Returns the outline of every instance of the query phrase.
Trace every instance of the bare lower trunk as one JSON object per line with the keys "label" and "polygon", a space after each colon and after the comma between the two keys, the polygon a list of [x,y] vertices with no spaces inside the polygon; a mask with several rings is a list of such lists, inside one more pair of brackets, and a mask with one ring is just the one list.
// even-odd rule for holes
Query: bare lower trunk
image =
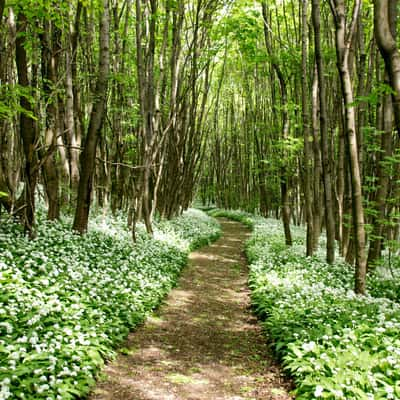
{"label": "bare lower trunk", "polygon": [[350,72],[349,57],[352,40],[357,22],[361,5],[361,0],[355,0],[351,24],[347,26],[345,10],[345,0],[334,0],[331,5],[335,22],[336,34],[336,46],[338,66],[344,103],[345,115],[345,126],[346,142],[348,149],[350,175],[351,177],[352,209],[354,236],[354,242],[356,263],[355,280],[355,291],[359,294],[364,294],[366,290],[366,267],[365,230],[364,213],[362,193],[362,185],[359,164],[355,114],[352,81]]}
{"label": "bare lower trunk", "polygon": [[57,129],[59,125],[58,116],[58,97],[52,91],[51,83],[55,88],[57,81],[57,75],[58,59],[56,53],[60,50],[55,46],[59,38],[57,29],[46,21],[44,32],[40,35],[42,51],[42,71],[43,88],[46,95],[47,95],[45,144],[45,151],[42,151],[41,158],[43,158],[43,174],[48,203],[48,219],[53,220],[58,219],[60,214],[59,193],[59,181],[56,156],[56,139],[59,133]]}
{"label": "bare lower trunk", "polygon": [[[24,191],[25,195],[24,218],[24,226],[26,231],[32,236],[34,236],[35,213],[35,191],[37,179],[37,155],[36,150],[37,142],[36,131],[33,119],[28,114],[33,112],[31,104],[25,96],[20,96],[20,106],[25,112],[20,112],[19,124],[20,136],[22,141],[25,159],[24,176]],[[18,82],[21,87],[29,88],[30,84],[28,76],[28,68],[27,55],[24,44],[27,25],[27,20],[21,9],[19,11],[17,21],[17,30],[19,33],[16,38],[16,62],[18,78]]]}
{"label": "bare lower trunk", "polygon": [[93,177],[95,166],[97,144],[102,127],[106,109],[106,105],[108,81],[108,77],[110,61],[109,46],[109,17],[108,0],[104,0],[101,20],[100,25],[100,42],[99,65],[98,75],[94,97],[95,101],[93,105],[83,151],[80,158],[81,168],[81,172],[78,189],[78,196],[76,209],[73,226],[73,229],[82,234],[87,230],[92,191]]}
{"label": "bare lower trunk", "polygon": [[290,210],[290,201],[289,196],[288,185],[285,178],[287,177],[282,177],[281,184],[281,195],[282,213],[283,227],[284,225],[285,241],[286,245],[291,246],[292,244],[292,239],[290,227],[290,219],[291,215]]}
{"label": "bare lower trunk", "polygon": [[69,148],[69,168],[70,186],[72,191],[75,191],[77,189],[79,182],[79,153],[78,144],[75,127],[74,110],[73,88],[73,84],[71,68],[71,58],[70,54],[66,54],[66,106],[65,110],[66,116],[66,123],[67,133]]}
{"label": "bare lower trunk", "polygon": [[81,136],[80,123],[78,123],[80,110],[77,109],[78,100],[77,98],[79,91],[77,88],[76,75],[76,64],[78,36],[77,30],[79,25],[80,18],[82,7],[82,2],[78,0],[76,12],[74,18],[74,22],[69,29],[67,47],[65,58],[66,101],[65,109],[67,134],[69,149],[69,165],[70,189],[74,197],[78,187],[80,177],[79,170],[79,159],[81,140]]}
{"label": "bare lower trunk", "polygon": [[368,255],[368,269],[372,268],[380,258],[385,222],[386,203],[389,187],[389,175],[385,168],[384,161],[392,155],[392,118],[393,116],[391,96],[386,94],[384,102],[384,132],[381,137],[381,148],[382,152],[377,167],[377,186],[378,188],[375,195],[375,206],[376,214],[373,214],[371,222],[372,229]]}
{"label": "bare lower trunk", "polygon": [[[157,5],[156,1],[152,0],[148,3],[142,3],[141,0],[136,0],[136,45],[137,67],[138,89],[141,120],[141,127],[140,131],[141,137],[141,153],[140,158],[143,168],[140,173],[139,185],[137,194],[139,197],[137,202],[139,209],[135,211],[138,218],[143,216],[147,232],[153,234],[151,219],[151,205],[150,184],[153,154],[156,137],[155,126],[155,98],[154,75],[155,37]],[[145,21],[148,31],[144,32],[143,27]],[[148,41],[144,47],[145,38]],[[150,20],[145,20],[147,16]]]}
{"label": "bare lower trunk", "polygon": [[318,111],[319,107],[318,86],[318,79],[316,70],[315,68],[312,89],[312,113],[313,153],[314,163],[313,186],[313,238],[313,251],[317,250],[319,243],[319,239],[321,232],[321,221],[323,209],[321,195],[321,183],[322,167],[319,134],[319,126]]}
{"label": "bare lower trunk", "polygon": [[340,246],[340,253],[343,257],[344,253],[343,241],[344,233],[344,202],[345,180],[345,175],[346,171],[345,166],[345,143],[344,132],[342,123],[340,127],[339,138],[338,160],[337,177],[337,206],[338,210],[337,213],[338,217],[337,220],[338,228],[337,226],[338,239]]}
{"label": "bare lower trunk", "polygon": [[[263,0],[262,7],[264,22],[264,37],[267,50],[272,60],[271,63],[278,77],[280,87],[282,115],[282,138],[285,146],[285,142],[288,138],[289,130],[289,119],[287,107],[287,94],[286,81],[278,63],[273,57],[273,52],[269,38],[269,34],[267,26],[268,24],[268,18],[267,5]],[[281,168],[280,187],[281,193],[281,200],[282,218],[284,229],[286,245],[291,246],[292,244],[292,240],[290,228],[290,207],[289,194],[287,168],[283,165]],[[284,154],[283,157],[285,159]]]}
{"label": "bare lower trunk", "polygon": [[312,150],[311,146],[312,140],[312,136],[310,136],[310,128],[308,107],[307,66],[307,10],[308,0],[302,0],[302,51],[302,117],[304,141],[304,189],[305,213],[307,226],[306,247],[306,255],[311,256],[314,250],[313,243],[314,233],[312,205],[312,187],[311,183],[312,179]]}
{"label": "bare lower trunk", "polygon": [[332,175],[330,159],[331,155],[329,143],[328,132],[326,104],[326,92],[324,70],[322,56],[320,34],[320,0],[313,0],[312,5],[313,13],[312,11],[315,43],[315,55],[317,70],[319,89],[320,122],[321,144],[322,165],[324,189],[325,209],[325,219],[327,240],[326,257],[328,263],[333,263],[335,259],[335,226],[334,211],[333,194]]}

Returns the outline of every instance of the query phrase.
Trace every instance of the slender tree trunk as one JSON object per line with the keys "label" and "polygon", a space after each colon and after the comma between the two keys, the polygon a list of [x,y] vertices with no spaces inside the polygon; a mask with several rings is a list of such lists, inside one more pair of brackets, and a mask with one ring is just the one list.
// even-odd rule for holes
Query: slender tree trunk
{"label": "slender tree trunk", "polygon": [[312,113],[313,153],[314,163],[313,186],[313,250],[316,251],[319,244],[319,239],[321,232],[321,223],[323,208],[321,193],[322,161],[321,160],[321,150],[319,134],[319,120],[318,116],[319,108],[318,79],[317,71],[315,65],[312,88]]}
{"label": "slender tree trunk", "polygon": [[345,258],[346,262],[353,266],[354,262],[354,236],[352,218],[352,201],[351,182],[348,164],[348,147],[346,142],[346,138],[344,138],[345,152],[346,156],[345,160],[346,167],[344,170],[345,173],[344,178],[344,187],[343,210],[343,227],[342,250],[342,254]]}
{"label": "slender tree trunk", "polygon": [[[153,231],[151,219],[151,205],[150,182],[152,169],[153,149],[155,137],[154,125],[155,111],[154,70],[155,42],[155,38],[157,5],[155,0],[150,0],[149,4],[145,3],[142,5],[142,0],[136,0],[136,47],[139,101],[141,118],[142,154],[142,159],[143,169],[140,176],[138,188],[140,190],[138,202],[139,208],[136,214],[143,216],[147,232],[151,235]],[[149,21],[145,21],[143,17],[148,12],[147,7],[149,5],[151,15],[148,16]],[[144,23],[148,24],[148,31],[144,32],[143,27]],[[149,43],[144,43],[145,36]]]}
{"label": "slender tree trunk", "polygon": [[66,126],[69,149],[69,166],[70,188],[74,197],[78,188],[80,175],[79,170],[79,158],[81,139],[80,124],[76,122],[79,118],[80,110],[77,109],[77,104],[78,100],[76,97],[80,91],[76,87],[76,64],[78,36],[78,30],[82,7],[82,2],[78,0],[76,12],[74,18],[74,24],[71,24],[70,30],[68,35],[67,48],[65,56],[66,104],[65,103]]}
{"label": "slender tree trunk", "polygon": [[344,206],[345,184],[345,179],[347,171],[345,167],[345,133],[344,131],[342,114],[340,114],[339,123],[338,151],[337,170],[337,203],[338,213],[337,223],[338,239],[340,247],[340,253],[343,257],[345,255],[344,232]]}
{"label": "slender tree trunk", "polygon": [[[361,98],[367,96],[366,87],[366,68],[367,56],[365,48],[364,37],[364,30],[363,23],[361,18],[359,17],[357,26],[358,46],[359,50],[358,65],[358,80],[357,97]],[[360,170],[361,176],[363,176],[363,169],[365,156],[364,151],[364,146],[363,129],[365,125],[366,107],[366,102],[361,101],[357,108],[357,142],[359,150],[359,154]]]}
{"label": "slender tree trunk", "polygon": [[110,21],[108,4],[108,0],[103,0],[103,6],[100,24],[100,39],[99,66],[92,110],[83,150],[80,158],[81,172],[78,189],[78,194],[77,203],[73,226],[73,229],[82,234],[87,230],[92,191],[93,175],[94,174],[97,145],[100,136],[106,109],[108,78],[110,62],[109,45],[109,29]]}
{"label": "slender tree trunk", "polygon": [[388,196],[389,188],[389,182],[390,176],[385,167],[385,160],[392,155],[392,133],[393,123],[392,125],[393,113],[391,95],[385,95],[384,104],[384,131],[381,137],[381,151],[377,168],[377,186],[378,188],[375,194],[375,206],[376,214],[373,214],[371,222],[372,229],[368,255],[368,269],[373,268],[380,257],[385,223],[386,201]]}
{"label": "slender tree trunk", "polygon": [[[290,227],[290,197],[288,183],[288,177],[287,172],[283,166],[281,170],[280,184],[281,198],[282,218],[284,229],[286,245],[291,246],[292,244],[292,239]],[[281,92],[282,134],[282,138],[285,146],[288,138],[289,130],[289,121],[287,107],[287,91],[285,79],[278,63],[272,59],[272,66],[277,74],[280,85]],[[270,57],[273,58],[273,54],[270,41],[269,40],[269,34],[267,26],[268,20],[267,5],[263,0],[262,5],[262,9],[264,21],[264,34],[266,46]]]}
{"label": "slender tree trunk", "polygon": [[[69,64],[70,72],[70,84],[73,86],[68,89],[71,90],[72,106],[72,120],[74,124],[74,128],[71,132],[70,150],[71,160],[70,158],[71,170],[71,187],[74,191],[78,189],[79,175],[79,162],[80,148],[82,140],[83,128],[83,114],[81,108],[81,85],[78,76],[78,65],[77,61],[78,55],[79,32],[83,5],[81,0],[77,0],[77,4],[73,22],[70,27],[69,38],[70,54],[68,54],[70,65]],[[86,37],[90,37],[89,33]]]}
{"label": "slender tree trunk", "polygon": [[344,0],[331,0],[331,8],[335,23],[337,60],[345,111],[345,128],[348,150],[351,181],[352,199],[352,206],[355,252],[356,259],[355,290],[357,294],[364,294],[366,289],[366,262],[364,210],[363,206],[362,187],[358,155],[358,148],[356,132],[356,124],[354,103],[352,81],[350,72],[349,59],[351,45],[357,22],[361,5],[361,0],[355,0],[351,24],[347,26],[346,19],[346,8]]}
{"label": "slender tree trunk", "polygon": [[79,151],[76,136],[74,116],[73,84],[71,66],[71,56],[67,50],[66,59],[66,67],[65,71],[66,79],[66,93],[65,112],[66,132],[69,148],[69,167],[70,187],[73,192],[77,189],[79,182]]}
{"label": "slender tree trunk", "polygon": [[5,0],[0,0],[0,25],[1,23],[1,19],[2,21],[5,5]]}
{"label": "slender tree trunk", "polygon": [[301,7],[302,51],[302,118],[304,141],[304,189],[305,213],[307,226],[306,247],[306,255],[310,257],[313,253],[313,240],[314,236],[313,225],[312,198],[312,187],[311,183],[312,177],[312,137],[310,134],[309,107],[307,99],[308,99],[307,64],[307,53],[308,39],[307,18],[308,0],[302,0]]}
{"label": "slender tree trunk", "polygon": [[392,98],[396,129],[400,139],[400,53],[396,41],[396,28],[398,8],[398,0],[374,0],[374,25],[376,41],[385,63],[385,68],[388,75],[390,84],[393,90]]}
{"label": "slender tree trunk", "polygon": [[335,258],[335,229],[334,210],[332,182],[332,173],[331,169],[328,133],[328,126],[326,106],[326,89],[323,62],[322,57],[320,33],[320,0],[312,0],[312,16],[314,31],[315,55],[317,70],[319,89],[320,122],[321,144],[322,164],[324,188],[325,208],[325,219],[327,240],[326,257],[328,263],[333,263]]}
{"label": "slender tree trunk", "polygon": [[[20,113],[19,122],[19,128],[20,136],[22,141],[25,159],[24,176],[24,194],[25,198],[24,219],[24,226],[26,231],[32,236],[34,236],[35,213],[35,191],[37,180],[37,156],[36,152],[37,142],[37,131],[35,127],[34,121],[30,115],[33,111],[31,103],[25,96],[20,96],[20,106],[25,111]],[[27,32],[27,19],[22,10],[19,10],[17,18],[17,34],[15,43],[16,53],[16,62],[19,85],[24,88],[29,89],[30,85],[28,74],[28,65],[27,54],[25,48],[25,39]]]}
{"label": "slender tree trunk", "polygon": [[58,118],[58,96],[52,92],[52,84],[54,88],[57,83],[57,77],[58,57],[55,53],[60,50],[56,47],[56,43],[59,38],[56,28],[46,20],[45,24],[44,31],[40,36],[42,51],[42,69],[43,88],[46,95],[46,120],[45,143],[46,151],[42,152],[41,158],[44,158],[43,163],[43,174],[48,202],[48,220],[58,219],[60,214],[59,193],[59,181],[55,149],[57,140],[59,123]]}
{"label": "slender tree trunk", "polygon": [[[112,158],[114,165],[111,166],[111,208],[113,213],[123,207],[124,193],[124,187],[126,184],[128,169],[122,165],[127,147],[124,138],[123,120],[120,113],[114,113],[112,121],[112,130],[114,134],[113,153]],[[132,0],[125,0],[125,14],[122,38],[119,33],[120,29],[120,13],[118,5],[119,1],[115,0],[113,7],[113,19],[114,41],[113,52],[114,50],[113,65],[113,72],[127,77],[127,64],[126,56],[128,49],[128,37],[132,8]],[[128,86],[124,83],[119,81],[114,83],[112,99],[114,99],[117,108],[124,111],[123,115],[127,116],[128,104],[127,95],[126,91]],[[129,128],[128,133],[133,128]]]}
{"label": "slender tree trunk", "polygon": [[392,152],[392,117],[394,109],[396,128],[397,132],[400,133],[400,96],[399,92],[400,86],[400,58],[398,49],[396,44],[397,36],[397,29],[396,29],[398,0],[389,0],[385,2],[378,0],[374,2],[374,22],[375,36],[380,51],[384,59],[386,74],[385,78],[392,87],[395,92],[391,95],[392,102],[389,95],[385,95],[383,106],[383,128],[384,132],[381,137],[381,150],[377,170],[377,184],[378,188],[375,195],[375,203],[376,213],[372,217],[372,227],[371,237],[368,255],[368,269],[372,268],[376,263],[381,255],[382,239],[384,228],[384,221],[386,209],[386,200],[389,190],[389,174],[385,171],[384,162],[386,158],[391,156]]}

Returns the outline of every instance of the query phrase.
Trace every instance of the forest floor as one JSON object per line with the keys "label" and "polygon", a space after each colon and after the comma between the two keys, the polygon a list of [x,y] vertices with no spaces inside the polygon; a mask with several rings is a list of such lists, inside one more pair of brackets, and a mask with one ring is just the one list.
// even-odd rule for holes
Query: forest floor
{"label": "forest floor", "polygon": [[105,367],[103,376],[89,398],[91,400],[226,400],[263,399],[284,400],[293,398],[288,394],[290,384],[274,361],[257,320],[251,313],[247,276],[246,260],[243,254],[243,244],[249,233],[248,229],[238,223],[220,219],[224,234],[218,241],[191,254],[189,264],[184,271],[177,288],[172,291],[162,306],[145,323],[129,336],[116,360]]}

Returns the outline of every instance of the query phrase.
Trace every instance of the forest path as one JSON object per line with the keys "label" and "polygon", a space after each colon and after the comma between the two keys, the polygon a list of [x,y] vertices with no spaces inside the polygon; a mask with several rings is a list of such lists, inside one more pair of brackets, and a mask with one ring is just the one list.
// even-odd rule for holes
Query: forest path
{"label": "forest path", "polygon": [[164,303],[146,323],[130,335],[125,345],[124,355],[120,354],[115,361],[108,364],[104,370],[105,376],[88,399],[95,400],[217,400],[272,399],[277,400],[290,399],[287,382],[272,359],[260,327],[250,309],[249,291],[247,287],[247,267],[242,247],[250,231],[239,223],[221,219],[223,235],[218,241],[191,254],[188,267],[184,270],[178,287],[171,292]]}

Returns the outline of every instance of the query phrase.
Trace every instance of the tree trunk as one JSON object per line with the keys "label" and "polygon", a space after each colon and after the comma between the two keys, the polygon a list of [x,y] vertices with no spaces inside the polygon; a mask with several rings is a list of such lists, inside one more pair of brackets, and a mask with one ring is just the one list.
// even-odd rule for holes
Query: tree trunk
{"label": "tree trunk", "polygon": [[77,98],[79,91],[76,82],[76,64],[78,36],[78,30],[82,7],[81,1],[78,1],[73,26],[72,23],[68,34],[67,47],[65,57],[65,67],[66,101],[65,107],[66,121],[66,134],[69,147],[69,171],[71,195],[73,199],[78,188],[80,175],[79,168],[79,158],[81,139],[80,124],[78,123],[80,110],[77,109],[78,100]]}
{"label": "tree trunk", "polygon": [[58,58],[56,44],[59,37],[56,28],[46,20],[44,30],[40,35],[42,51],[42,71],[43,89],[46,95],[46,113],[45,150],[40,157],[43,159],[43,174],[48,203],[48,219],[53,220],[58,219],[60,215],[59,192],[59,181],[56,157],[55,152],[58,133],[57,127],[59,126],[58,115],[58,96],[52,92],[52,85],[55,87],[57,83],[57,78]]}
{"label": "tree trunk", "polygon": [[[283,146],[286,146],[286,142],[288,138],[289,130],[289,122],[287,106],[287,91],[285,79],[278,63],[273,58],[273,54],[270,41],[269,40],[269,34],[267,26],[268,20],[267,5],[263,0],[262,4],[262,8],[264,23],[264,34],[267,51],[272,59],[271,63],[278,77],[281,92],[282,122],[282,132]],[[288,184],[288,176],[283,165],[281,169],[280,184],[281,198],[282,218],[284,229],[286,245],[291,246],[292,244],[292,239],[290,227],[290,200]]]}
{"label": "tree trunk", "polygon": [[81,173],[79,182],[77,203],[73,226],[73,229],[82,234],[87,231],[89,213],[91,201],[92,187],[97,145],[101,131],[106,110],[108,79],[110,61],[109,46],[109,30],[110,20],[109,15],[108,0],[103,0],[103,6],[100,24],[100,37],[99,66],[93,105],[83,150],[80,159]]}
{"label": "tree trunk", "polygon": [[[144,3],[142,8],[142,0],[136,0],[136,47],[137,63],[138,85],[141,125],[142,155],[141,159],[143,167],[140,176],[138,188],[139,192],[138,204],[139,208],[135,214],[143,216],[147,232],[151,235],[153,232],[151,218],[151,203],[150,182],[152,174],[152,167],[154,144],[156,133],[154,129],[155,107],[154,65],[157,4],[155,0],[150,0],[149,4],[151,16],[148,16],[149,21],[144,21],[147,11],[147,3]],[[148,32],[143,31],[143,23],[148,23]],[[144,41],[145,36],[148,41],[145,45]]]}
{"label": "tree trunk", "polygon": [[[25,159],[24,176],[24,194],[25,198],[24,219],[24,226],[26,231],[29,232],[30,236],[34,236],[35,212],[35,191],[37,180],[37,158],[36,149],[38,140],[34,122],[31,115],[33,111],[31,103],[25,96],[20,96],[20,106],[24,111],[20,113],[19,122],[19,131],[22,142]],[[18,78],[18,82],[20,86],[29,90],[30,84],[28,74],[28,65],[27,54],[25,48],[25,39],[27,32],[27,19],[22,10],[19,10],[17,18],[17,34],[15,43],[16,53],[16,62]]]}
{"label": "tree trunk", "polygon": [[393,114],[391,96],[389,95],[385,95],[384,104],[384,131],[381,137],[381,151],[377,168],[377,186],[378,188],[375,194],[375,207],[376,214],[373,214],[371,222],[372,228],[367,264],[369,269],[373,268],[381,255],[381,251],[385,221],[386,204],[389,190],[389,182],[390,176],[384,165],[386,159],[392,155],[392,122]]}
{"label": "tree trunk", "polygon": [[390,84],[393,90],[392,98],[396,129],[400,139],[400,55],[396,40],[396,28],[397,18],[398,0],[374,0],[374,21],[375,37],[380,51],[385,63],[385,68],[388,75]]}
{"label": "tree trunk", "polygon": [[5,5],[5,0],[0,0],[0,27],[1,25],[1,21],[2,23],[1,19],[2,21]]}
{"label": "tree trunk", "polygon": [[366,289],[366,261],[364,211],[362,193],[362,185],[359,165],[355,113],[352,82],[350,71],[349,60],[350,50],[361,6],[361,0],[355,0],[351,23],[348,27],[346,23],[345,0],[331,0],[331,7],[335,22],[337,62],[340,79],[345,111],[345,128],[346,140],[348,148],[349,162],[351,181],[353,225],[356,264],[355,279],[355,292],[359,294],[364,294]]}
{"label": "tree trunk", "polygon": [[320,123],[321,143],[322,165],[324,189],[325,209],[325,219],[327,240],[326,255],[326,259],[328,263],[333,263],[335,259],[335,226],[334,211],[331,164],[330,161],[331,156],[328,135],[328,126],[326,106],[326,92],[324,70],[322,57],[320,33],[320,0],[312,0],[312,16],[314,31],[315,52],[319,89]]}
{"label": "tree trunk", "polygon": [[317,71],[315,65],[312,88],[312,113],[313,153],[314,163],[313,186],[313,251],[317,250],[319,243],[319,239],[321,232],[321,223],[323,208],[321,193],[322,186],[321,181],[322,172],[321,149],[319,135],[319,120],[318,116],[319,108],[318,79]]}
{"label": "tree trunk", "polygon": [[306,245],[306,255],[311,256],[314,250],[313,243],[314,234],[313,227],[312,196],[312,187],[311,183],[312,177],[312,147],[311,149],[312,137],[310,135],[309,108],[308,103],[307,60],[308,31],[307,26],[307,16],[308,0],[302,0],[301,13],[302,45],[302,119],[304,142],[304,189],[305,213],[307,226]]}
{"label": "tree trunk", "polygon": [[337,198],[337,225],[338,238],[340,250],[340,253],[343,257],[345,253],[344,236],[344,206],[345,186],[345,182],[347,170],[345,167],[345,142],[343,122],[342,113],[340,113],[339,124],[338,150],[337,171],[337,184],[336,188]]}

